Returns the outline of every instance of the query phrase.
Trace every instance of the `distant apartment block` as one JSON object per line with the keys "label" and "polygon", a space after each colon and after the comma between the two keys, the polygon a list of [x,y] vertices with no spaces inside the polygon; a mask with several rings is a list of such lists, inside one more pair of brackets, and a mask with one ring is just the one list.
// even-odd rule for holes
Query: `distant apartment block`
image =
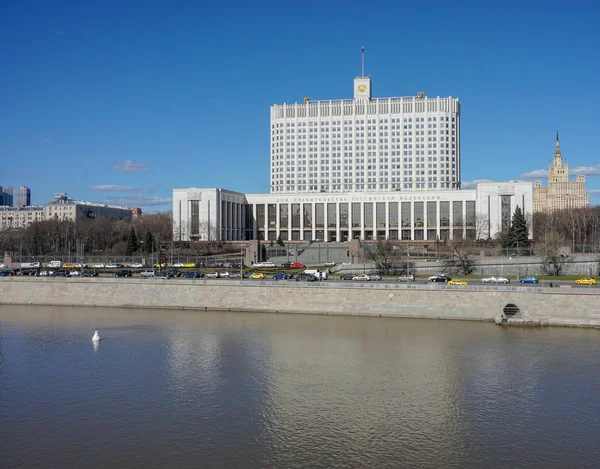
{"label": "distant apartment block", "polygon": [[[83,201],[79,201],[71,199],[65,193],[55,194],[54,199],[44,206],[34,206],[18,207],[0,206],[0,230],[12,228],[26,228],[35,222],[54,219],[60,221],[71,221],[75,222],[99,218],[103,218],[123,220],[132,220],[134,209],[126,207]],[[137,209],[140,215],[141,215],[141,209]]]}
{"label": "distant apartment block", "polygon": [[533,212],[550,212],[558,210],[581,208],[589,206],[589,196],[585,191],[585,175],[577,175],[575,181],[569,181],[568,168],[568,164],[563,159],[560,149],[560,143],[557,132],[555,147],[555,152],[553,159],[548,168],[548,186],[544,187],[541,181],[535,181],[533,191]]}

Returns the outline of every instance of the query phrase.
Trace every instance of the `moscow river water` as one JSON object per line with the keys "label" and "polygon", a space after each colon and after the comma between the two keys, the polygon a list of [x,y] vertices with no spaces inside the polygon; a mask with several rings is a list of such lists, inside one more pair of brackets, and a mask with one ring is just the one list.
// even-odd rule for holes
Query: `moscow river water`
{"label": "moscow river water", "polygon": [[[0,467],[253,468],[588,468],[600,466],[600,330],[561,328],[527,329],[502,328],[489,323],[403,319],[123,309],[0,306]],[[104,339],[94,348],[91,338],[96,328]]]}

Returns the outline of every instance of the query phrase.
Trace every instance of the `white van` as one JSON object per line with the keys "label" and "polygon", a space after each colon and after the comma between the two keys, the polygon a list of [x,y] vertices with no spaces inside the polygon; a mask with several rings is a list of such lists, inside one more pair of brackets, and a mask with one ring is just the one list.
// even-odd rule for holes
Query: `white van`
{"label": "white van", "polygon": [[23,268],[39,268],[41,267],[41,263],[39,262],[32,262],[28,263],[21,263],[20,267]]}
{"label": "white van", "polygon": [[61,268],[63,263],[59,260],[53,260],[47,264],[47,267],[52,268]]}
{"label": "white van", "polygon": [[321,272],[316,269],[308,269],[303,272],[304,273],[311,274],[315,276],[320,280],[327,280],[328,276],[328,273],[324,271],[322,272]]}

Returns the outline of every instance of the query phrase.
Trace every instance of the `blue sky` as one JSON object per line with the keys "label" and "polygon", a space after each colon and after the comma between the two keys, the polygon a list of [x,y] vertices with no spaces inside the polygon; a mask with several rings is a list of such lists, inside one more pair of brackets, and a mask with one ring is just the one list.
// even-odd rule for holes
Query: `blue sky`
{"label": "blue sky", "polygon": [[222,187],[248,193],[269,192],[269,106],[275,103],[302,101],[304,95],[316,99],[352,98],[352,79],[360,73],[360,47],[366,48],[366,72],[372,77],[374,97],[409,96],[423,90],[427,96],[452,96],[461,98],[462,179],[465,186],[477,180],[542,179],[554,151],[555,131],[559,129],[562,149],[573,175],[586,173],[592,204],[600,204],[600,154],[597,143],[598,127],[600,55],[598,25],[600,9],[597,2],[402,2],[356,1],[250,2],[58,1],[25,1],[2,3],[0,37],[0,185],[26,185],[32,189],[32,203],[44,204],[57,192],[67,192],[72,198],[142,207],[146,211],[169,210],[173,187]]}

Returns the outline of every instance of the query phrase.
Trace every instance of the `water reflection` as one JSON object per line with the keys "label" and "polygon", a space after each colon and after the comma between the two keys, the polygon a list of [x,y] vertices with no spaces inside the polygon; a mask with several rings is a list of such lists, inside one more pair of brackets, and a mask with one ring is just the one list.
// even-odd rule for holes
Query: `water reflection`
{"label": "water reflection", "polygon": [[[599,431],[597,396],[599,389],[597,331],[564,329],[509,330],[482,323],[338,317],[128,310],[65,309],[0,306],[0,439],[7,450],[0,452],[1,467],[45,466],[240,467],[592,467],[600,456],[595,434]],[[94,344],[89,350],[90,331],[99,328],[109,341]]]}

